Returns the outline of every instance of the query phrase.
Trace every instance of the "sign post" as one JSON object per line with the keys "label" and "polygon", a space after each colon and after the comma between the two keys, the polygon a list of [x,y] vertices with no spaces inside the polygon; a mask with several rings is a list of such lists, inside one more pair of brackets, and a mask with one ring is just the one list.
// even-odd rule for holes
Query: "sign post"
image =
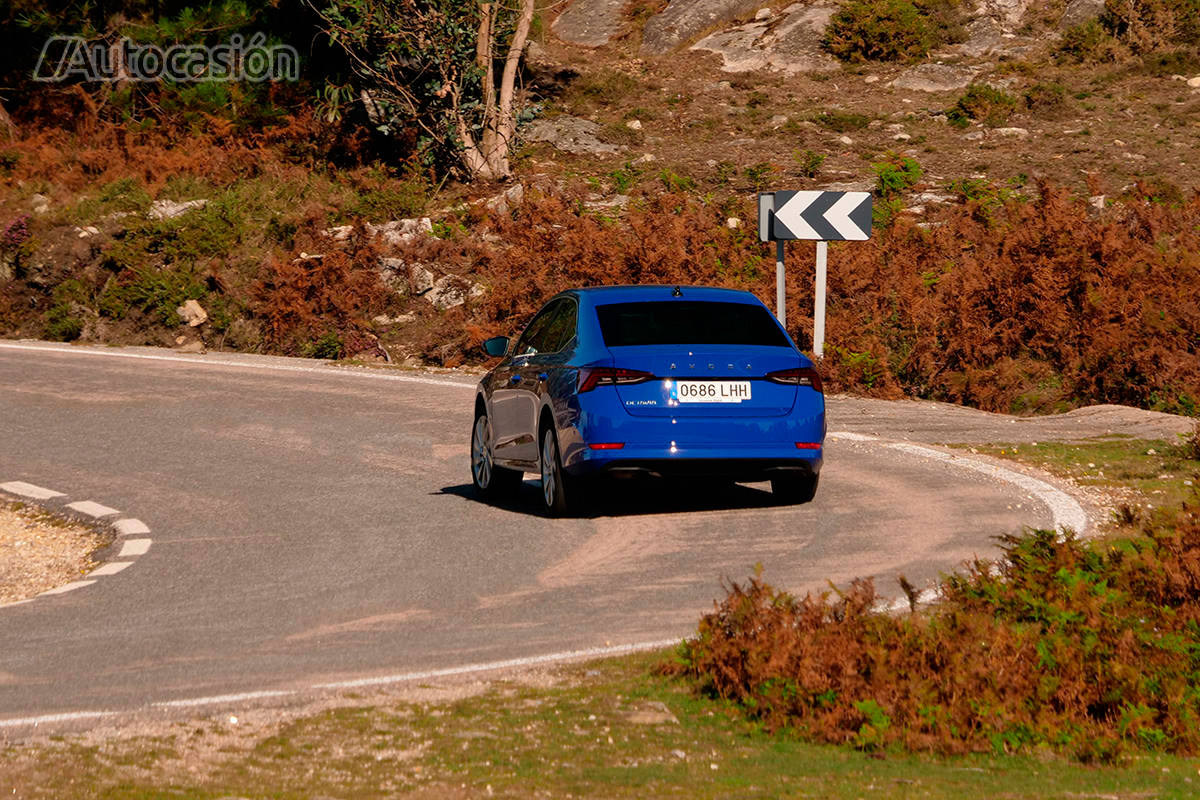
{"label": "sign post", "polygon": [[776,245],[777,318],[786,329],[786,304],[784,258],[784,242],[795,239],[816,240],[813,352],[818,359],[823,357],[824,344],[828,241],[863,241],[869,239],[872,219],[872,198],[869,192],[811,191],[781,191],[758,194],[759,239],[764,242],[774,241]]}

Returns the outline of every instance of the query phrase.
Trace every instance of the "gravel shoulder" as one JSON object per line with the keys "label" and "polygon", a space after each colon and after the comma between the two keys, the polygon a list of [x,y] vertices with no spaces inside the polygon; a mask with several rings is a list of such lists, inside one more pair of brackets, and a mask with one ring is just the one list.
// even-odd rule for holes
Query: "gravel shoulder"
{"label": "gravel shoulder", "polygon": [[1021,417],[993,413],[936,401],[912,400],[893,401],[834,394],[826,399],[830,429],[931,444],[1020,444],[1038,442],[1081,442],[1102,437],[1173,441],[1176,437],[1190,433],[1197,423],[1196,419],[1118,405],[1100,405],[1084,407],[1060,414],[1031,417]]}
{"label": "gravel shoulder", "polygon": [[78,579],[99,565],[92,556],[111,541],[111,536],[20,502],[0,500],[0,605],[20,601]]}

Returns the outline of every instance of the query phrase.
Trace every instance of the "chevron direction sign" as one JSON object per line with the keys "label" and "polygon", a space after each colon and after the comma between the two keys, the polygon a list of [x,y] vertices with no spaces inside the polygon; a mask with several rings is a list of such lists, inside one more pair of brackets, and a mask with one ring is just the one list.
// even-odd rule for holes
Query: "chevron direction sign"
{"label": "chevron direction sign", "polygon": [[760,241],[776,243],[776,289],[777,319],[786,327],[785,241],[790,240],[816,240],[816,261],[814,309],[813,352],[818,359],[823,358],[825,319],[828,241],[864,241],[870,238],[872,218],[872,195],[868,192],[811,191],[781,191],[758,194],[758,227]]}
{"label": "chevron direction sign", "polygon": [[802,240],[836,241],[846,240],[863,241],[870,237],[872,214],[872,195],[867,192],[812,191],[781,191],[759,194],[759,232],[761,241]]}

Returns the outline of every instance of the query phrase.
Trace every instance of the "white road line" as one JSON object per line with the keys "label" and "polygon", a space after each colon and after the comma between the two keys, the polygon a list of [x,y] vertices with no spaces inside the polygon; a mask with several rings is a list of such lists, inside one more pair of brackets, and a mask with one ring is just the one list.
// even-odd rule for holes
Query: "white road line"
{"label": "white road line", "polygon": [[56,588],[42,592],[37,596],[44,596],[57,595],[88,586],[96,582],[93,580],[81,580],[72,582]]}
{"label": "white road line", "polygon": [[107,711],[78,711],[23,718],[17,718],[0,720],[0,728],[26,726],[31,725],[36,726],[43,723],[49,723],[114,716],[117,712]]}
{"label": "white road line", "polygon": [[135,518],[118,519],[113,526],[121,536],[147,534],[151,531],[143,522]]}
{"label": "white road line", "polygon": [[0,489],[18,495],[32,498],[45,500],[65,496],[63,493],[41,487],[21,481],[14,481],[0,484]]}
{"label": "white road line", "polygon": [[0,609],[21,605],[26,604],[32,602],[33,598],[29,598],[23,600],[13,601],[8,603],[0,604]]}
{"label": "white road line", "polygon": [[102,505],[93,501],[88,500],[69,503],[66,507],[94,518],[99,518],[119,514],[118,510]]}
{"label": "white road line", "polygon": [[417,672],[317,684],[310,688],[317,689],[340,689],[382,685],[477,672],[481,672],[587,658],[593,658],[652,650],[679,644],[680,638],[594,648],[528,657]]}
{"label": "white road line", "polygon": [[1055,527],[1083,533],[1088,525],[1088,518],[1081,505],[1068,494],[1045,482],[1018,472],[965,457],[950,454],[930,448],[906,443],[893,442],[885,444],[889,448],[975,471],[1013,484],[1031,493],[1050,509]]}
{"label": "white road line", "polygon": [[118,555],[119,558],[123,558],[143,555],[148,551],[152,543],[152,539],[146,538],[141,539],[125,539],[122,549]]}
{"label": "white road line", "polygon": [[130,560],[124,562],[110,562],[105,564],[88,574],[93,577],[98,576],[107,576],[116,574],[133,564]]}
{"label": "white road line", "polygon": [[151,705],[158,707],[191,707],[215,704],[231,703],[260,698],[290,696],[298,693],[298,690],[267,690],[250,692],[170,701],[155,702]]}
{"label": "white road line", "polygon": [[836,431],[827,433],[827,438],[843,439],[851,441],[877,441],[880,437],[850,432]]}
{"label": "white road line", "polygon": [[328,377],[346,377],[420,384],[453,388],[473,389],[476,384],[448,380],[328,367],[309,367],[285,364],[253,363],[199,356],[192,357],[111,351],[88,350],[75,347],[62,347],[29,345],[0,341],[0,349],[60,353],[73,355],[144,360],[190,364],[194,365],[227,367],[243,369],[317,374]]}

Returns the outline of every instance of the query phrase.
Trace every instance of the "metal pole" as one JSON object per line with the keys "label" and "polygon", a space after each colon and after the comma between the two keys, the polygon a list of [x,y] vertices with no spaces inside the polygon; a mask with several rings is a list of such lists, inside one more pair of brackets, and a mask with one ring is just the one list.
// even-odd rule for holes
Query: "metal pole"
{"label": "metal pole", "polygon": [[777,317],[780,324],[786,329],[786,296],[784,262],[784,256],[785,252],[783,239],[776,242],[776,278],[777,300]]}
{"label": "metal pole", "polygon": [[828,242],[823,240],[816,243],[816,265],[814,311],[814,355],[820,360],[823,356],[825,329],[826,287],[827,277],[827,258]]}

